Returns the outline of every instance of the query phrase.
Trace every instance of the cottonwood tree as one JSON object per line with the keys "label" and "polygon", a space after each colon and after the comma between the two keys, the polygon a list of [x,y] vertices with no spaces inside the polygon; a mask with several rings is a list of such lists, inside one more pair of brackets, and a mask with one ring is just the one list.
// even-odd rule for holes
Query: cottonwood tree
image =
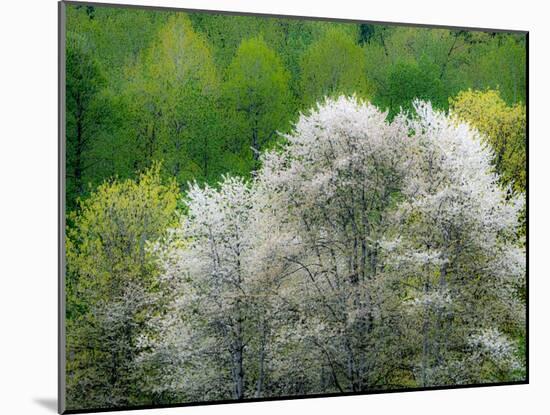
{"label": "cottonwood tree", "polygon": [[360,46],[356,44],[354,36],[338,28],[329,28],[318,40],[310,45],[303,55],[300,64],[302,100],[305,105],[310,106],[328,96],[337,96],[343,94],[357,94],[364,98],[368,96],[371,90],[366,78],[366,62],[364,53]]}
{"label": "cottonwood tree", "polygon": [[162,160],[164,169],[182,185],[191,178],[207,179],[215,170],[214,164],[219,147],[216,143],[218,139],[218,120],[210,109],[217,106],[217,96],[219,81],[209,48],[204,39],[193,31],[189,19],[184,15],[179,14],[170,18],[162,28],[150,47],[142,53],[136,65],[129,69],[128,74],[130,80],[127,89],[127,97],[130,108],[134,135],[133,140],[135,168],[148,167],[154,160]]}
{"label": "cottonwood tree", "polygon": [[279,18],[264,19],[251,16],[230,16],[221,14],[213,15],[194,13],[189,15],[195,30],[205,35],[211,43],[216,65],[223,70],[229,66],[239,46],[242,41],[260,36],[278,55],[290,74],[290,87],[295,94],[299,95],[298,85],[300,74],[300,58],[309,45],[323,36],[328,28],[336,28],[356,38],[357,27],[344,23],[317,21],[297,19]]}
{"label": "cottonwood tree", "polygon": [[242,41],[228,69],[226,81],[224,85],[224,96],[229,105],[235,110],[238,121],[237,133],[245,138],[244,147],[247,153],[254,161],[254,167],[257,167],[257,162],[261,151],[271,144],[277,136],[277,131],[286,129],[289,118],[289,112],[292,107],[290,103],[292,98],[288,87],[289,75],[278,56],[265,42],[262,38],[253,38]]}

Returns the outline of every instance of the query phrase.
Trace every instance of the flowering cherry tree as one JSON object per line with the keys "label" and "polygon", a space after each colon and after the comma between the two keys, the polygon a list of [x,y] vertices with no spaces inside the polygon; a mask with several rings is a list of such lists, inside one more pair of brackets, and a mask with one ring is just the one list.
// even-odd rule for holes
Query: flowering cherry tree
{"label": "flowering cherry tree", "polygon": [[[518,217],[523,205],[522,197],[507,198],[507,191],[498,185],[498,178],[491,167],[492,153],[480,138],[479,133],[468,126],[432,109],[428,103],[415,102],[416,116],[407,122],[410,132],[410,163],[402,190],[403,200],[397,208],[395,215],[394,242],[386,253],[391,271],[409,299],[402,304],[409,308],[409,317],[419,319],[415,325],[417,336],[405,336],[416,343],[418,360],[415,372],[420,385],[471,383],[481,379],[498,380],[497,372],[502,369],[504,354],[493,355],[481,365],[475,358],[480,348],[492,341],[502,343],[508,351],[510,339],[494,333],[504,329],[511,335],[522,331],[525,308],[520,302],[517,289],[522,283],[525,273],[525,254],[515,236],[518,224]],[[506,354],[507,366],[510,370],[518,366],[510,352]]]}
{"label": "flowering cherry tree", "polygon": [[283,137],[284,144],[261,155],[261,167],[250,182],[226,176],[216,188],[192,185],[185,199],[186,213],[170,237],[154,245],[164,269],[161,279],[169,305],[151,324],[160,328],[160,334],[142,337],[142,364],[163,365],[156,392],[174,394],[189,400],[223,399],[366,390],[380,388],[490,382],[524,376],[517,340],[524,334],[524,307],[518,294],[525,274],[525,254],[515,228],[523,200],[507,197],[491,167],[492,155],[477,131],[449,116],[433,110],[429,103],[415,102],[413,114],[401,113],[390,122],[384,112],[351,96],[329,99],[299,118],[292,133]]}

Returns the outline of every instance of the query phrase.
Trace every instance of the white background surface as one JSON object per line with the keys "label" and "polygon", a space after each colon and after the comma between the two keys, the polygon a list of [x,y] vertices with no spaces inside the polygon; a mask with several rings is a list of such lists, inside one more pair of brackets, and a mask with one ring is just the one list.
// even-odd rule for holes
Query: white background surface
{"label": "white background surface", "polygon": [[[0,414],[51,414],[55,412],[57,380],[57,134],[57,0],[3,0],[0,13],[0,332]],[[298,15],[530,30],[530,241],[531,385],[319,399],[143,411],[138,414],[169,414],[184,413],[193,415],[226,414],[327,414],[344,413],[397,414],[550,414],[549,324],[550,280],[547,274],[548,196],[549,137],[547,124],[549,116],[549,17],[543,1],[469,0],[452,1],[390,0],[263,0],[133,0],[139,4]]]}

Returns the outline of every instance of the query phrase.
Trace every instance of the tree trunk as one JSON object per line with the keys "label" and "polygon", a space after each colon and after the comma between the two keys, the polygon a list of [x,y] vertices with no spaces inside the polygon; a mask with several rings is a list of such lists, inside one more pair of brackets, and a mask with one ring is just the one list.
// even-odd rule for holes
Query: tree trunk
{"label": "tree trunk", "polygon": [[258,378],[256,386],[256,390],[255,397],[258,398],[262,397],[262,392],[265,374],[265,355],[266,339],[267,335],[266,334],[267,330],[266,329],[266,322],[262,322],[260,349],[259,360],[259,365]]}
{"label": "tree trunk", "polygon": [[257,162],[259,158],[259,151],[260,151],[258,139],[258,132],[257,125],[254,126],[252,133],[252,138],[253,158],[255,162]]}
{"label": "tree trunk", "polygon": [[77,107],[78,107],[76,119],[76,137],[75,156],[74,169],[73,171],[76,191],[79,196],[83,194],[83,162],[82,158],[84,149],[83,130],[83,124],[82,115],[83,111],[77,101]]}
{"label": "tree trunk", "polygon": [[[422,344],[422,358],[421,377],[422,387],[426,387],[428,382],[427,375],[429,363],[429,306],[427,303],[424,307],[424,318],[422,330],[423,343]],[[427,282],[424,285],[424,293],[428,294],[429,290],[429,286]]]}
{"label": "tree trunk", "polygon": [[243,356],[243,347],[242,340],[240,336],[240,327],[238,330],[238,336],[236,340],[235,345],[233,356],[233,363],[234,393],[234,399],[240,400],[244,398],[244,379]]}

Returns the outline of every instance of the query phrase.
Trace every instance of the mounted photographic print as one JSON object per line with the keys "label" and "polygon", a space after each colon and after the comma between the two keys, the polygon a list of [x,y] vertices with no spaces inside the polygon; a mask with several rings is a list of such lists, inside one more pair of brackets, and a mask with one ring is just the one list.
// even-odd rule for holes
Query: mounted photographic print
{"label": "mounted photographic print", "polygon": [[60,2],[60,412],[79,412],[359,394],[522,383],[528,383],[527,334],[527,32],[446,27],[69,2]]}

